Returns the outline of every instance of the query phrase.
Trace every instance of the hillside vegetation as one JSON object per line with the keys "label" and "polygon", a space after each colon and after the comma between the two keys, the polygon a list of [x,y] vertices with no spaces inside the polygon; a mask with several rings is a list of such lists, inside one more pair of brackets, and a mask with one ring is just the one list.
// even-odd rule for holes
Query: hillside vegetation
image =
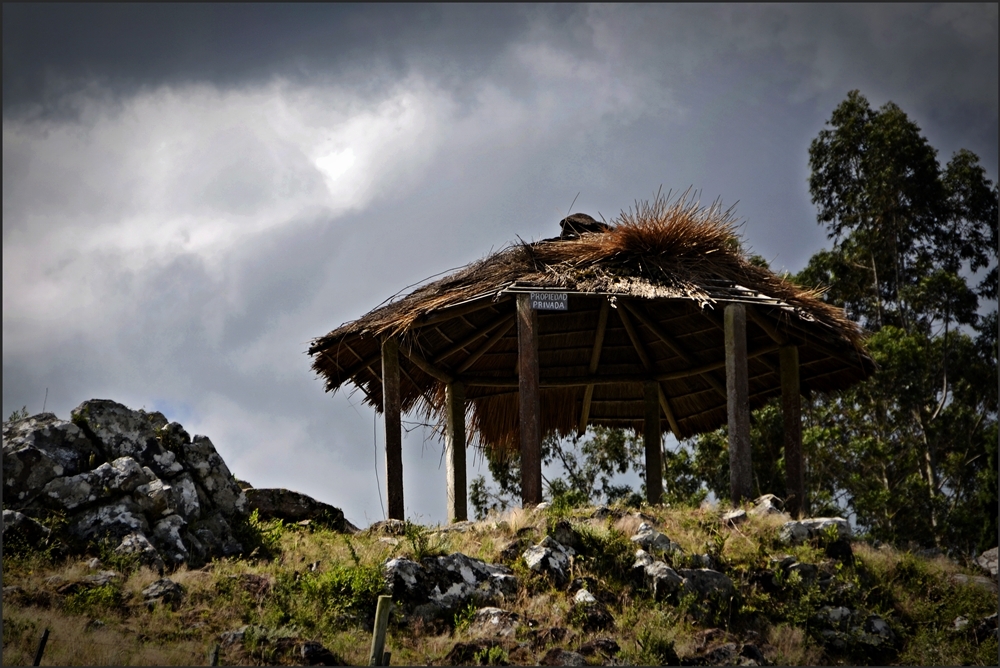
{"label": "hillside vegetation", "polygon": [[[377,597],[388,592],[383,566],[392,558],[420,559],[455,553],[510,567],[518,582],[515,594],[467,605],[433,618],[421,618],[400,604],[391,614],[386,646],[394,665],[467,663],[572,665],[573,661],[625,665],[886,665],[997,665],[996,584],[976,569],[939,556],[930,558],[884,545],[816,539],[796,547],[781,543],[778,532],[788,516],[751,513],[741,525],[725,524],[715,507],[618,509],[573,508],[558,503],[543,510],[515,510],[480,521],[442,527],[381,523],[351,536],[316,526],[251,519],[238,530],[251,558],[219,558],[196,570],[185,566],[165,574],[183,590],[148,603],[143,591],[163,575],[98,545],[87,558],[55,556],[42,545],[3,546],[3,665],[31,664],[43,629],[50,629],[42,665],[206,665],[216,645],[221,665],[367,664]],[[677,570],[707,564],[731,578],[736,592],[726,599],[700,600],[693,595],[657,599],[632,573],[637,545],[630,540],[643,521],[654,526],[682,548],[661,557]],[[560,520],[568,520],[580,544],[565,584],[527,568],[522,552],[556,530]],[[593,619],[573,595],[583,587],[611,618]],[[489,603],[505,611],[504,623],[491,625],[476,611]],[[874,617],[885,621],[881,639],[871,625]]]}

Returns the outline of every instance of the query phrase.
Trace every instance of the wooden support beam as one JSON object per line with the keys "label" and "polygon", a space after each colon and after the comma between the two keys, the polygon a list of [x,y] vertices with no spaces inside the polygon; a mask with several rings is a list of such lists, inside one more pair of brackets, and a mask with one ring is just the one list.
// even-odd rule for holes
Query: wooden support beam
{"label": "wooden support beam", "polygon": [[484,337],[498,327],[509,321],[513,323],[514,317],[512,314],[506,313],[483,326],[462,339],[456,342],[440,353],[435,356],[431,361],[433,364],[437,364],[448,358],[453,354],[465,348],[480,338]]}
{"label": "wooden support beam", "polygon": [[725,344],[727,383],[728,432],[730,467],[731,499],[734,506],[752,497],[752,469],[749,430],[749,412],[746,325],[745,308],[743,304],[731,303],[725,307]]}
{"label": "wooden support beam", "polygon": [[[590,375],[594,375],[597,370],[603,346],[610,306],[607,298],[602,298],[598,317],[598,321],[588,370]],[[588,384],[585,388],[580,420],[578,427],[578,434],[583,435],[586,429],[594,388],[594,384]]]}
{"label": "wooden support beam", "polygon": [[467,506],[465,404],[465,394],[463,385],[459,382],[446,384],[446,430],[445,447],[448,522],[464,521],[468,519]]}
{"label": "wooden support beam", "polygon": [[498,305],[506,301],[506,297],[502,297],[494,301],[492,295],[483,295],[482,297],[462,304],[442,308],[419,318],[410,328],[424,327],[435,324],[474,312]]}
{"label": "wooden support beam", "polygon": [[430,363],[425,360],[415,351],[408,347],[401,347],[400,349],[407,358],[423,371],[440,382],[446,384],[454,380],[452,375]]}
{"label": "wooden support beam", "polygon": [[[636,304],[623,300],[619,302],[656,336],[665,344],[689,366],[694,365],[694,358],[678,343],[670,336]],[[708,372],[701,374],[705,381],[722,397],[727,397],[725,386]]]}
{"label": "wooden support beam", "polygon": [[747,313],[751,320],[765,331],[774,342],[782,346],[788,345],[788,338],[785,334],[781,332],[771,323],[767,317],[762,314],[754,307],[747,307]]}
{"label": "wooden support beam", "polygon": [[634,349],[639,357],[642,364],[647,371],[652,371],[652,363],[641,341],[638,336],[627,310],[620,308],[617,311]]}
{"label": "wooden support beam", "polygon": [[[540,387],[548,388],[585,386],[591,384],[596,385],[641,383],[651,380],[662,382],[703,374],[704,372],[723,368],[727,365],[724,360],[695,368],[658,374],[573,376],[545,378],[539,381]],[[519,387],[519,379],[514,377],[462,376],[458,378],[468,387]],[[780,348],[776,345],[770,345],[746,354],[748,359],[775,352]]]}
{"label": "wooden support beam", "polygon": [[402,434],[400,400],[400,372],[398,354],[398,342],[392,338],[386,338],[382,344],[383,409],[385,429],[386,477],[389,519],[404,520],[402,456],[401,451]]}
{"label": "wooden support beam", "polygon": [[672,432],[678,440],[681,438],[680,433],[680,429],[673,411],[660,384],[657,382],[656,384],[658,392],[658,399],[660,407],[662,408],[670,426]]}
{"label": "wooden support beam", "polygon": [[787,496],[784,509],[795,519],[804,516],[808,509],[805,493],[804,466],[802,439],[798,348],[794,346],[785,346],[780,349],[780,355],[785,462],[787,482]]}
{"label": "wooden support beam", "polygon": [[661,392],[658,383],[651,381],[644,384],[644,422],[643,433],[645,454],[646,484],[646,494],[648,503],[652,505],[660,503],[662,496],[662,481],[663,477],[661,448],[662,436],[660,425],[660,403],[659,398]]}
{"label": "wooden support beam", "polygon": [[541,445],[538,340],[538,321],[537,312],[531,308],[529,293],[517,294],[519,418],[520,425],[522,508],[529,509],[542,502],[541,465]]}
{"label": "wooden support beam", "polygon": [[464,361],[457,369],[457,373],[463,373],[467,370],[487,352],[495,346],[507,333],[515,325],[515,318],[510,318],[481,346]]}

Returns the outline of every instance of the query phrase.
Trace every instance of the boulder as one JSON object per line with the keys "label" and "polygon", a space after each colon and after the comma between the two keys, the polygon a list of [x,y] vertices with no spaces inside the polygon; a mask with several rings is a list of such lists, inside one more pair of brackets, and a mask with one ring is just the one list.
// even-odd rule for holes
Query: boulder
{"label": "boulder", "polygon": [[468,628],[469,635],[514,638],[520,619],[517,613],[506,611],[498,607],[487,606],[477,610]]}
{"label": "boulder", "polygon": [[118,543],[128,535],[134,533],[149,534],[150,527],[138,504],[130,497],[123,497],[111,502],[81,511],[70,519],[67,527],[70,535],[80,543],[108,539]]}
{"label": "boulder", "polygon": [[517,590],[517,581],[510,569],[502,565],[488,564],[460,553],[454,553],[447,556],[425,558],[419,563],[409,559],[399,558],[388,560],[383,567],[384,576],[393,599],[418,616],[425,618],[434,618],[446,613],[452,613],[471,602],[478,604],[491,603],[513,595]]}
{"label": "boulder", "polygon": [[982,553],[975,561],[976,564],[995,579],[998,577],[998,548],[994,547]]}
{"label": "boulder", "polygon": [[174,604],[178,603],[183,599],[185,592],[182,586],[168,578],[161,578],[148,586],[141,592],[145,602],[150,605],[160,602],[167,604]]}
{"label": "boulder", "polygon": [[558,543],[575,551],[578,552],[583,548],[583,542],[580,534],[571,524],[567,519],[560,519],[553,528],[551,535]]}
{"label": "boulder", "polygon": [[149,481],[148,475],[134,458],[125,455],[109,463],[105,463],[92,470],[72,476],[54,478],[41,489],[40,501],[48,506],[65,510],[71,510],[122,494],[130,494],[139,486]]}
{"label": "boulder", "polygon": [[553,648],[547,652],[540,662],[541,666],[586,666],[587,662],[585,657],[579,653],[559,648]]}
{"label": "boulder", "polygon": [[677,575],[683,578],[682,594],[695,594],[699,600],[714,599],[720,599],[725,600],[732,596],[735,590],[731,578],[720,572],[705,568],[698,569],[681,569],[677,571]]}
{"label": "boulder", "polygon": [[357,530],[345,520],[343,511],[328,504],[318,501],[307,495],[285,489],[251,489],[242,490],[246,498],[246,507],[249,512],[257,510],[260,519],[279,519],[292,523],[308,520],[326,525],[336,531],[344,533],[353,533]]}
{"label": "boulder", "polygon": [[156,523],[152,530],[154,540],[159,547],[163,555],[170,561],[177,565],[186,562],[189,557],[189,551],[182,538],[181,532],[188,523],[176,513],[165,517]]}
{"label": "boulder", "polygon": [[129,457],[151,468],[158,478],[169,478],[181,472],[183,468],[173,453],[163,448],[156,434],[156,420],[152,421],[144,411],[134,411],[119,403],[109,400],[92,399],[84,402],[71,412],[73,420],[98,446],[109,460],[125,457]]}
{"label": "boulder", "polygon": [[814,538],[825,536],[827,531],[833,526],[837,534],[837,539],[853,539],[853,533],[847,520],[839,517],[833,518],[813,518],[786,522],[779,531],[779,540],[787,544],[798,545]]}
{"label": "boulder", "polygon": [[783,503],[781,499],[772,494],[766,494],[757,498],[753,503],[753,507],[750,509],[749,514],[757,516],[762,515],[781,514],[783,511]]}
{"label": "boulder", "polygon": [[114,551],[118,554],[123,555],[132,554],[136,555],[141,563],[162,572],[165,566],[164,561],[160,554],[149,540],[143,533],[137,532],[132,532],[123,537],[121,541]]}
{"label": "boulder", "polygon": [[638,546],[651,553],[669,554],[674,552],[683,553],[683,551],[679,544],[673,542],[670,538],[656,530],[648,522],[642,522],[636,534],[632,536],[630,540]]}
{"label": "boulder", "polygon": [[605,606],[598,601],[587,589],[580,589],[574,597],[574,605],[571,615],[577,626],[581,627],[584,632],[591,632],[606,629],[614,626],[614,618]]}
{"label": "boulder", "polygon": [[645,584],[656,601],[671,597],[679,591],[684,583],[684,578],[662,561],[655,561],[644,567]]}
{"label": "boulder", "polygon": [[546,536],[536,545],[529,548],[521,555],[529,569],[552,577],[556,584],[560,586],[567,583],[571,559],[575,552],[570,548],[564,546],[550,536]]}
{"label": "boulder", "polygon": [[3,423],[3,496],[5,505],[15,508],[21,508],[28,504],[49,481],[60,476],[73,476],[106,461],[103,454],[86,436],[78,426],[70,422],[58,419],[53,413],[42,413],[24,419]]}
{"label": "boulder", "polygon": [[612,658],[620,652],[620,646],[616,641],[610,638],[597,638],[582,645],[578,648],[578,652],[584,656],[597,657],[604,660],[600,662],[606,664],[607,660]]}
{"label": "boulder", "polygon": [[300,654],[303,660],[309,665],[338,666],[344,666],[349,665],[343,658],[332,652],[320,643],[315,641],[306,641],[300,649]]}
{"label": "boulder", "polygon": [[[211,441],[207,436],[197,435],[189,443],[169,442],[172,446],[179,448],[175,452],[184,469],[191,473],[195,481],[205,492],[213,508],[227,518],[247,512],[247,502],[245,492],[241,490],[234,477]],[[174,434],[184,430],[174,429]]]}

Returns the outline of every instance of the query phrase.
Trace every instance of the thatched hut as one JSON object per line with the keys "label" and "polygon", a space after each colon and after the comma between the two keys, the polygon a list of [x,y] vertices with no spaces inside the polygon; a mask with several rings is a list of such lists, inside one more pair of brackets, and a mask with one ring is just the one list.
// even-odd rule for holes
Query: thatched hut
{"label": "thatched hut", "polygon": [[[803,505],[798,392],[838,390],[865,378],[874,368],[858,326],[811,291],[752,263],[741,251],[730,210],[659,198],[623,213],[608,226],[580,213],[563,220],[560,237],[515,244],[382,306],[312,342],[313,369],[326,379],[326,391],[335,391],[348,380],[362,390],[368,403],[387,416],[390,516],[402,515],[401,456],[390,450],[399,448],[398,412],[416,408],[441,421],[446,431],[450,517],[465,518],[465,449],[468,442],[498,451],[521,451],[524,503],[541,502],[539,440],[545,434],[567,435],[591,425],[630,427],[646,434],[648,467],[660,467],[660,435],[665,427],[681,439],[729,423],[735,501],[749,494],[748,412],[778,394],[784,397],[792,508]],[[661,475],[647,475],[649,501],[658,501]]]}

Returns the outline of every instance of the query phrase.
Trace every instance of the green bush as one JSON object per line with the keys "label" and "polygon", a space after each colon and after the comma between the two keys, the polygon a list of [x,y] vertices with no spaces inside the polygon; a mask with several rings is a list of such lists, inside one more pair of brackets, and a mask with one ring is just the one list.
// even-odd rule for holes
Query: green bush
{"label": "green bush", "polygon": [[234,537],[240,542],[244,549],[245,554],[258,556],[265,559],[272,559],[281,554],[281,540],[286,531],[286,527],[282,519],[266,520],[261,520],[257,509],[254,509],[246,518],[235,519],[230,523]]}

